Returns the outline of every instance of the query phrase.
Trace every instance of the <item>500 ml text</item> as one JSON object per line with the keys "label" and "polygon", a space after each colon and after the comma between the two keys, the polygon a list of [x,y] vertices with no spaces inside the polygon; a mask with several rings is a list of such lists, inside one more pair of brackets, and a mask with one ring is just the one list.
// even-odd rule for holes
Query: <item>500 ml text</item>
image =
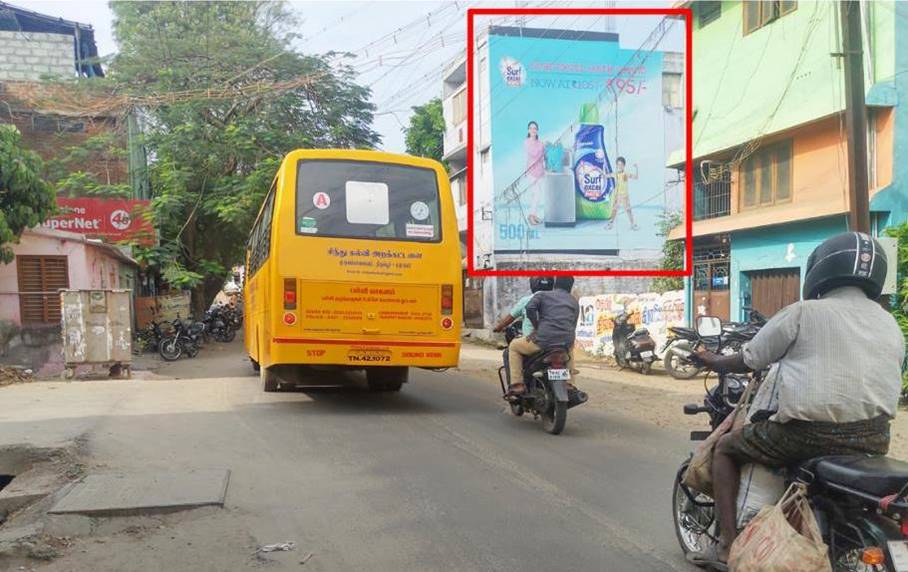
{"label": "500 ml text", "polygon": [[528,229],[524,224],[501,224],[499,227],[499,236],[501,240],[521,240],[525,238],[532,239],[539,239],[539,231],[537,230]]}

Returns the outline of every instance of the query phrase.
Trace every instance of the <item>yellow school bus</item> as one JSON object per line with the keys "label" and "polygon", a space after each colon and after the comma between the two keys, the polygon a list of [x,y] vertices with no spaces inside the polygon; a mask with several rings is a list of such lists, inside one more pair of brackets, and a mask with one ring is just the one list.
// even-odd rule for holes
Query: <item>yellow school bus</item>
{"label": "yellow school bus", "polygon": [[444,168],[435,161],[403,155],[354,150],[295,150],[284,158],[251,232],[246,251],[245,310],[245,346],[254,367],[259,370],[264,391],[276,391],[283,385],[293,385],[298,365],[335,366],[365,370],[370,390],[399,391],[411,367],[444,368],[458,365],[462,313],[462,281],[459,239],[452,196]]}

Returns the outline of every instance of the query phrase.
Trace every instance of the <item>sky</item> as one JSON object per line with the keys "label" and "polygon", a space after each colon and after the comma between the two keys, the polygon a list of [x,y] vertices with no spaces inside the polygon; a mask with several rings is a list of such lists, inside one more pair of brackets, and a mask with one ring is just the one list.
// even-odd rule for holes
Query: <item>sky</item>
{"label": "sky", "polygon": [[[441,94],[441,73],[445,65],[465,52],[466,8],[476,6],[522,7],[557,6],[609,7],[631,5],[637,7],[665,6],[672,2],[665,1],[617,2],[613,0],[590,0],[578,2],[531,1],[467,2],[462,0],[408,1],[334,1],[291,1],[287,3],[300,15],[302,38],[295,47],[301,52],[354,51],[356,56],[350,63],[360,72],[357,80],[373,90],[372,100],[377,106],[374,128],[382,135],[382,149],[393,152],[405,152],[403,129],[409,120],[412,106],[422,104]],[[92,25],[99,53],[106,56],[115,53],[116,45],[112,32],[112,13],[104,0],[11,0],[11,4],[41,13]],[[637,48],[659,19],[634,17],[618,17],[612,24],[621,37],[622,47]],[[604,30],[606,25],[604,19],[590,16],[545,16],[526,20],[526,26]],[[679,33],[667,39],[661,48],[681,51],[683,36]],[[511,17],[493,23],[515,24]]]}

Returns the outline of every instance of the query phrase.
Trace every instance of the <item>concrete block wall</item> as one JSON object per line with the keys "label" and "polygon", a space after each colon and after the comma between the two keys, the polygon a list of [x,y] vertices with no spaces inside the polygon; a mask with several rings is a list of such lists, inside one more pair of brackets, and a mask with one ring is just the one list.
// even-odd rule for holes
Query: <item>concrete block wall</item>
{"label": "concrete block wall", "polygon": [[47,75],[69,77],[75,75],[74,38],[69,35],[46,33],[30,33],[6,31],[0,31],[0,80],[10,80],[19,81],[38,80]]}
{"label": "concrete block wall", "polygon": [[[499,318],[521,297],[529,293],[529,277],[496,277],[484,279],[483,288],[483,314],[485,328],[492,328]],[[651,291],[652,278],[646,277],[622,276],[612,277],[592,276],[594,277],[576,277],[573,292],[576,297],[591,296],[616,293],[633,294],[643,294]],[[569,262],[553,262],[548,265],[552,270],[600,270],[606,265],[602,262],[578,261]],[[653,261],[632,261],[611,262],[607,265],[614,269],[654,269],[658,267]],[[521,263],[501,263],[498,268],[502,270],[521,269]]]}

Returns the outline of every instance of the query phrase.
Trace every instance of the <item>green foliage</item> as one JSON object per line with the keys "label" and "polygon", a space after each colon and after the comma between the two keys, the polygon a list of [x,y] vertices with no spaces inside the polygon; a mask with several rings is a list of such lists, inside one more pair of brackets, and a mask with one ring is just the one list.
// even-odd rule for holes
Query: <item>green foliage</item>
{"label": "green foliage", "polygon": [[[221,286],[226,269],[243,259],[243,244],[283,155],[296,148],[373,148],[380,140],[371,127],[374,107],[369,101],[371,91],[354,83],[354,73],[341,54],[314,56],[295,53],[290,45],[299,26],[285,4],[278,2],[111,2],[119,51],[110,66],[109,80],[118,92],[138,96],[171,94],[166,103],[148,107],[144,143],[152,160],[149,170],[152,190],[152,217],[161,237],[161,247],[137,251],[142,261],[162,268],[163,277],[174,286],[207,289],[196,293],[206,296]],[[227,93],[227,97],[189,96],[185,93],[204,93],[208,90]],[[280,82],[294,82],[285,89],[264,89]]]}
{"label": "green foliage", "polygon": [[[902,331],[904,336],[908,339],[908,221],[899,226],[887,228],[884,234],[897,238],[898,244],[897,293],[893,296],[891,311]],[[908,394],[908,373],[903,366],[903,376],[902,381],[903,395]]]}
{"label": "green foliage", "polygon": [[443,152],[443,145],[445,126],[442,108],[442,102],[438,97],[423,105],[412,107],[413,113],[410,119],[410,125],[404,129],[407,154],[434,159],[442,162]]}
{"label": "green foliage", "polygon": [[12,261],[13,255],[10,245],[18,240],[24,230],[35,226],[46,220],[55,210],[55,197],[52,189],[42,178],[43,164],[39,156],[21,147],[21,136],[17,128],[11,125],[0,125],[0,262],[7,263]]}
{"label": "green foliage", "polygon": [[[672,212],[667,211],[660,214],[657,224],[657,235],[665,239],[663,246],[663,255],[661,269],[666,270],[682,270],[684,263],[684,242],[680,240],[667,240],[669,233],[682,222],[682,214],[676,211]],[[683,279],[679,277],[657,277],[652,281],[652,286],[655,291],[661,293],[673,290],[683,289]]]}
{"label": "green foliage", "polygon": [[[127,156],[124,139],[111,131],[89,137],[81,144],[67,147],[64,154],[48,162],[48,171],[50,180],[59,194],[75,197],[129,198],[131,194],[131,187],[125,183],[113,183],[112,169],[124,162]],[[84,165],[90,165],[96,168],[96,172],[84,171]]]}

